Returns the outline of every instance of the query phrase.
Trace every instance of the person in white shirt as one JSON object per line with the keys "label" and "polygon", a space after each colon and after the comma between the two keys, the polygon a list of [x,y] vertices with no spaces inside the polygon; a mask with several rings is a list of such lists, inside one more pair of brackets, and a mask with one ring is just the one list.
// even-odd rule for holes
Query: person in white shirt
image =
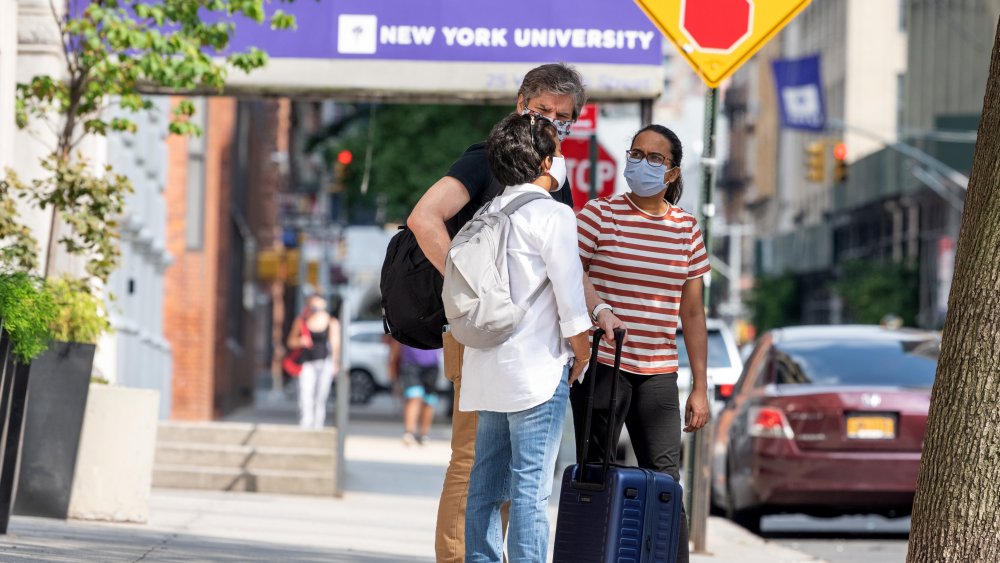
{"label": "person in white shirt", "polygon": [[[512,215],[507,254],[511,295],[515,303],[526,303],[530,295],[548,279],[549,283],[528,310],[508,341],[489,349],[465,348],[459,409],[478,413],[474,464],[467,498],[465,535],[466,563],[503,561],[503,536],[500,514],[501,504],[508,498],[511,502],[507,540],[509,561],[542,562],[546,560],[549,534],[548,503],[570,387],[588,364],[590,319],[584,298],[582,264],[574,254],[577,244],[575,215],[569,207],[551,198],[528,202]],[[561,189],[567,172],[561,156],[556,128],[544,117],[511,114],[494,128],[486,144],[491,171],[506,189],[489,204],[491,211],[500,209],[522,193],[547,193]]]}

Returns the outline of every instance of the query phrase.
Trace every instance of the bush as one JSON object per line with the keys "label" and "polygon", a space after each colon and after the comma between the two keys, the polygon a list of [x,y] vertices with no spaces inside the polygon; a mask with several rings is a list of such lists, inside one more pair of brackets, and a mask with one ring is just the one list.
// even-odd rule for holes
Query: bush
{"label": "bush", "polygon": [[100,298],[89,291],[82,281],[63,278],[48,278],[45,288],[56,305],[57,314],[50,326],[51,335],[54,340],[92,344],[95,344],[101,335],[110,330],[110,325],[107,319],[105,304]]}
{"label": "bush", "polygon": [[864,324],[878,324],[889,313],[901,318],[904,324],[914,327],[919,307],[919,281],[916,269],[901,263],[857,260],[843,264],[841,280],[832,285],[834,289],[843,299],[848,320]]}
{"label": "bush", "polygon": [[800,296],[797,279],[794,275],[789,273],[780,275],[761,275],[756,278],[748,300],[748,305],[751,311],[753,323],[758,335],[770,329],[799,324],[801,320],[801,307]]}
{"label": "bush", "polygon": [[0,273],[0,318],[13,344],[13,352],[19,362],[28,363],[48,348],[51,337],[51,324],[55,321],[58,307],[40,279],[24,273]]}

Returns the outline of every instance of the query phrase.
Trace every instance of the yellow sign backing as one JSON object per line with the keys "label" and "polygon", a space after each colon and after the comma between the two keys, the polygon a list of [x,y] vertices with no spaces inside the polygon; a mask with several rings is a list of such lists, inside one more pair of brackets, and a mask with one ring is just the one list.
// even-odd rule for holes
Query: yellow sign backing
{"label": "yellow sign backing", "polygon": [[811,0],[636,0],[637,4],[675,46],[708,86],[714,88],[734,72],[809,4]]}

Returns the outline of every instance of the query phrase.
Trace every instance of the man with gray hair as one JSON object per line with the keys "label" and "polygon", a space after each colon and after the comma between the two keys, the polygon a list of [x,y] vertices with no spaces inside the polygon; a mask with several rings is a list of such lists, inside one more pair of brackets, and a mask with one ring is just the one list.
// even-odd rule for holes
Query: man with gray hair
{"label": "man with gray hair", "polygon": [[[425,256],[443,274],[451,239],[472,217],[476,211],[504,189],[493,177],[488,164],[485,142],[471,145],[442,178],[429,188],[411,212],[407,222]],[[463,562],[465,554],[465,510],[470,474],[473,467],[477,418],[475,412],[458,411],[463,349],[447,331],[444,337],[445,374],[454,383],[455,395],[453,404],[452,455],[446,475],[438,511],[435,545],[438,563]],[[569,128],[578,117],[586,98],[581,76],[574,68],[561,63],[537,66],[526,74],[518,92],[516,107],[518,113],[530,113],[553,121],[561,140],[569,133]],[[573,207],[572,191],[567,180],[551,197]]]}

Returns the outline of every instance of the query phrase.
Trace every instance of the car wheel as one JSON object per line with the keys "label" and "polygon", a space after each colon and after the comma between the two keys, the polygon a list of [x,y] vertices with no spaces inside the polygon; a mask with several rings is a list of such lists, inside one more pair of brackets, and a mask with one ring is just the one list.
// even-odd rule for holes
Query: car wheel
{"label": "car wheel", "polygon": [[754,507],[747,509],[730,511],[727,515],[733,522],[743,527],[755,535],[759,535],[761,531],[761,523],[762,513],[759,508]]}
{"label": "car wheel", "polygon": [[360,369],[352,369],[350,372],[350,403],[361,405],[369,403],[376,392],[376,387],[373,376],[367,371]]}
{"label": "car wheel", "polygon": [[746,529],[756,535],[760,535],[761,527],[762,510],[758,507],[753,507],[737,510],[734,506],[734,498],[731,485],[727,480],[727,505],[725,511],[725,516],[730,520]]}

